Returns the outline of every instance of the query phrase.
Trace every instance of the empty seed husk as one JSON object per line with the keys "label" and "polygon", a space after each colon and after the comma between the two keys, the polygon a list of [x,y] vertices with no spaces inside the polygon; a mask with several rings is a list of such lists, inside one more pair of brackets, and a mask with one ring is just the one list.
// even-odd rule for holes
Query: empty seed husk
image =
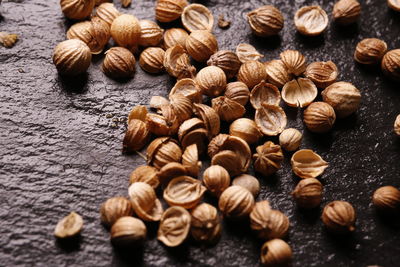
{"label": "empty seed husk", "polygon": [[161,22],[171,22],[177,19],[181,16],[184,9],[188,4],[189,3],[185,0],[158,0],[155,9],[156,19]]}
{"label": "empty seed husk", "polygon": [[233,182],[232,180],[232,185],[235,185],[240,186],[250,191],[254,197],[255,198],[256,198],[260,191],[260,184],[257,178],[248,174],[243,174],[234,178]]}
{"label": "empty seed husk", "polygon": [[206,190],[206,189],[201,183],[201,181],[192,178],[188,176],[182,176],[174,178],[170,181],[167,187],[164,191],[163,196],[165,201],[171,206],[180,206],[184,208],[189,209],[195,207],[201,200]]}
{"label": "empty seed husk", "polygon": [[221,219],[216,208],[211,205],[206,203],[202,203],[196,207],[191,211],[191,227],[190,231],[192,236],[195,240],[203,243],[212,244],[219,240],[221,233],[222,226],[221,225]]}
{"label": "empty seed husk", "polygon": [[314,82],[317,87],[321,88],[325,88],[331,84],[335,82],[338,76],[338,70],[335,64],[331,61],[326,61],[328,62],[314,62],[308,65],[304,74],[309,79]]}
{"label": "empty seed husk", "polygon": [[253,60],[253,61],[257,61],[263,57],[265,57],[257,51],[255,47],[249,44],[245,43],[240,43],[236,48],[236,53],[239,59],[242,63]]}
{"label": "empty seed husk", "polygon": [[321,217],[323,222],[327,228],[329,230],[335,233],[339,234],[343,234],[355,231],[355,224],[356,216],[355,211],[353,207],[349,202],[343,201],[332,201],[325,206]]}
{"label": "empty seed husk", "polygon": [[264,103],[262,103],[260,108],[256,110],[255,121],[258,127],[262,133],[268,136],[275,136],[281,133],[285,128],[287,124],[287,119],[286,115],[284,111],[281,107],[275,105],[271,105]]}
{"label": "empty seed husk", "polygon": [[202,101],[202,94],[200,89],[194,80],[189,78],[183,78],[185,79],[178,80],[175,85],[171,90],[169,95],[170,97],[175,94],[180,94],[185,96],[189,98],[192,102],[193,103],[201,103]]}
{"label": "empty seed husk", "polygon": [[290,129],[286,129],[280,134],[279,139],[279,143],[281,147],[287,151],[294,151],[298,149],[302,141],[303,136],[301,132],[296,129],[292,128],[288,128]]}
{"label": "empty seed husk", "polygon": [[388,0],[387,3],[389,7],[395,11],[400,12],[400,2],[397,0]]}
{"label": "empty seed husk", "polygon": [[258,142],[261,137],[262,137],[262,133],[259,130],[256,124],[253,120],[245,118],[240,118],[234,121],[233,121],[229,128],[229,132],[231,136],[236,136],[243,139],[245,141],[250,145]]}
{"label": "empty seed husk", "polygon": [[328,166],[328,163],[325,161],[317,154],[311,150],[307,149],[302,149],[293,154],[291,161],[292,169],[295,174],[301,178],[305,179],[308,178],[315,178],[321,175],[325,170]]}
{"label": "empty seed husk", "polygon": [[203,5],[199,4],[190,4],[183,10],[182,17],[182,23],[185,28],[190,32],[192,32],[198,30],[206,30],[211,32],[213,27],[214,22],[214,18],[211,12],[208,8]]}
{"label": "empty seed husk", "polygon": [[186,168],[187,171],[189,175],[193,177],[197,177],[199,174],[200,168],[201,170],[202,163],[199,159],[199,154],[198,149],[196,144],[193,144],[186,147],[182,156],[182,163]]}
{"label": "empty seed husk", "polygon": [[293,80],[285,84],[282,89],[282,98],[288,106],[297,107],[303,107],[307,106],[313,102],[317,96],[318,90],[314,83],[310,79],[304,78],[298,78],[297,80]]}
{"label": "empty seed husk", "polygon": [[298,31],[302,34],[308,36],[315,36],[319,35],[324,32],[328,25],[329,21],[328,17],[325,11],[319,6],[304,6],[297,11],[294,18],[295,25]]}
{"label": "empty seed husk", "polygon": [[111,241],[115,246],[122,247],[136,247],[141,246],[144,242],[147,233],[147,229],[144,223],[139,219],[132,217],[121,217],[115,222],[111,228]]}
{"label": "empty seed husk", "polygon": [[164,66],[167,72],[172,76],[178,79],[189,78],[193,78],[196,73],[195,67],[191,65],[189,56],[184,48],[180,45],[176,45],[166,50],[164,60]]}
{"label": "empty seed husk", "polygon": [[364,39],[358,43],[354,54],[354,58],[358,63],[368,65],[376,64],[380,63],[381,60],[387,51],[387,43],[382,40],[375,38],[368,38]]}
{"label": "empty seed husk", "polygon": [[147,109],[146,107],[142,105],[137,105],[139,106],[135,106],[130,112],[128,116],[128,126],[130,122],[135,119],[144,122],[146,121],[147,113],[148,115]]}
{"label": "empty seed husk", "polygon": [[240,186],[229,186],[221,195],[219,201],[219,210],[223,213],[225,217],[233,219],[239,219],[247,217],[253,209],[255,203],[253,195],[246,189]]}
{"label": "empty seed husk", "polygon": [[336,120],[336,115],[334,110],[332,106],[327,103],[323,102],[314,102],[308,106],[303,115],[303,119],[306,126],[310,131],[317,133],[325,133],[331,130]]}
{"label": "empty seed husk", "polygon": [[242,63],[241,62],[238,57],[234,52],[226,50],[220,50],[211,56],[207,63],[210,66],[215,66],[220,68],[225,72],[227,79],[231,79],[236,76]]}
{"label": "empty seed husk", "polygon": [[322,200],[322,196],[323,187],[322,185],[317,179],[313,178],[307,178],[309,179],[304,179],[299,182],[296,187],[292,193],[292,195],[298,206],[302,208],[310,209],[319,206]]}
{"label": "empty seed husk", "polygon": [[100,211],[100,216],[101,222],[105,225],[109,227],[113,225],[119,218],[126,216],[132,216],[134,212],[133,209],[131,202],[126,198],[124,197],[115,197],[107,199],[101,206]]}
{"label": "empty seed husk", "polygon": [[374,193],[372,198],[372,202],[376,208],[380,209],[379,210],[388,212],[393,211],[397,211],[400,207],[400,190],[392,186],[385,186],[378,188]]}
{"label": "empty seed husk", "polygon": [[265,81],[262,81],[252,89],[250,96],[250,101],[254,109],[259,109],[262,107],[261,103],[265,103],[269,105],[274,105],[279,106],[281,99],[281,95],[277,87],[274,85],[270,83],[266,83]]}
{"label": "empty seed husk", "polygon": [[178,137],[184,150],[185,149],[192,144],[195,144],[197,148],[199,153],[202,154],[206,149],[208,141],[208,132],[205,128],[204,122],[197,118],[191,118],[191,119],[184,121],[179,128],[178,133]]}
{"label": "empty seed husk", "polygon": [[220,130],[220,120],[219,116],[216,111],[212,108],[204,104],[196,104],[195,102],[194,106],[195,114],[201,118],[205,125],[206,129],[208,132],[208,137],[211,138],[219,134]]}
{"label": "empty seed husk", "polygon": [[71,213],[59,221],[56,226],[54,231],[54,235],[58,238],[62,239],[66,238],[70,238],[75,236],[79,234],[81,232],[83,225],[83,220],[81,216],[75,212],[71,212]]}
{"label": "empty seed husk", "polygon": [[247,18],[251,28],[254,34],[262,37],[266,37],[278,34],[282,29],[284,25],[284,19],[282,13],[275,7],[270,5],[266,5],[261,7],[254,10],[247,14]]}
{"label": "empty seed husk", "polygon": [[339,118],[343,118],[348,116],[352,114],[359,108],[361,100],[361,94],[359,90],[355,86],[350,83],[346,82],[336,82],[327,87],[322,93],[323,101],[327,103],[332,106],[335,111],[335,113]]}
{"label": "empty seed husk", "polygon": [[142,182],[135,182],[130,185],[128,190],[131,203],[136,215],[142,219],[146,221],[159,221],[161,218],[163,212],[163,208],[159,199],[158,200],[154,189],[149,184]]}
{"label": "empty seed husk", "polygon": [[261,251],[261,263],[265,266],[290,266],[292,259],[292,251],[289,245],[284,241],[280,239],[273,239],[269,241],[268,241],[262,246]]}
{"label": "empty seed husk", "polygon": [[265,176],[269,176],[273,174],[281,168],[281,164],[284,158],[282,151],[280,146],[275,144],[270,141],[268,141],[262,145],[257,147],[256,152],[253,156],[254,168],[255,171]]}
{"label": "empty seed husk", "polygon": [[189,212],[185,208],[174,206],[167,209],[164,213],[161,219],[160,224],[158,229],[157,238],[160,241],[165,245],[169,247],[174,247],[178,246],[184,242],[188,235],[191,224],[191,217]]}
{"label": "empty seed husk", "polygon": [[182,151],[179,146],[177,141],[168,137],[160,137],[151,142],[147,148],[147,163],[159,169],[165,165],[171,162],[180,162],[182,155]]}
{"label": "empty seed husk", "polygon": [[231,181],[230,176],[227,170],[221,166],[217,165],[212,165],[204,171],[203,176],[203,182],[207,189],[214,195],[218,197],[220,196],[225,189],[229,187]]}

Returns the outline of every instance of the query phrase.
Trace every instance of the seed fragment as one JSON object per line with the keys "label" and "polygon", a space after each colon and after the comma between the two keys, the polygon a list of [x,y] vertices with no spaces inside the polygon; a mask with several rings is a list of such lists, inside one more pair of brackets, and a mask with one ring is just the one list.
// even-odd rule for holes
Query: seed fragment
{"label": "seed fragment", "polygon": [[308,178],[315,178],[321,175],[325,170],[328,166],[328,163],[325,161],[317,154],[311,150],[307,149],[302,149],[293,154],[291,161],[292,169],[295,174],[301,178],[305,179]]}
{"label": "seed fragment", "polygon": [[329,21],[328,17],[325,11],[319,6],[304,6],[297,11],[295,15],[294,21],[297,29],[301,34],[309,36],[316,36],[321,34],[327,28]]}
{"label": "seed fragment", "polygon": [[82,217],[78,214],[72,211],[69,215],[60,220],[56,226],[54,231],[54,235],[58,238],[62,239],[65,238],[69,238],[73,237],[77,235],[81,232],[83,225],[83,221]]}

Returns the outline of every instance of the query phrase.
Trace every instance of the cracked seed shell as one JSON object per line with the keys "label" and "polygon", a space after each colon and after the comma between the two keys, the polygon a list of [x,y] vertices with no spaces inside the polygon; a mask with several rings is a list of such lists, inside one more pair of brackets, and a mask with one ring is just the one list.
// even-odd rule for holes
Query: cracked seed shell
{"label": "cracked seed shell", "polygon": [[318,94],[318,90],[314,83],[310,79],[304,78],[299,78],[288,82],[283,86],[282,91],[282,98],[287,105],[293,107],[301,107],[299,108],[305,107],[309,105],[314,101]]}
{"label": "cracked seed shell", "polygon": [[257,61],[263,57],[265,57],[257,51],[255,47],[249,44],[245,43],[240,43],[236,48],[236,54],[239,59],[242,63],[244,63],[248,61]]}
{"label": "cracked seed shell", "polygon": [[303,136],[301,132],[296,129],[292,128],[287,128],[289,129],[286,129],[280,134],[279,139],[279,143],[281,147],[287,151],[294,151],[298,149],[302,141]]}
{"label": "cracked seed shell", "polygon": [[254,168],[255,171],[265,176],[269,176],[273,174],[278,171],[281,167],[282,162],[284,158],[282,151],[280,146],[275,144],[271,141],[267,141],[267,142],[260,146],[256,147],[256,152],[253,156]]}
{"label": "cracked seed shell", "polygon": [[327,229],[335,233],[339,234],[343,234],[355,231],[355,224],[356,216],[355,211],[353,207],[349,202],[343,201],[332,201],[325,206],[321,217],[323,222]]}
{"label": "cracked seed shell", "polygon": [[361,14],[361,7],[360,3],[356,0],[340,0],[334,4],[332,15],[333,13],[333,18],[335,22],[341,25],[348,25],[356,22],[359,18]]}
{"label": "cracked seed shell", "polygon": [[311,132],[318,133],[326,133],[332,129],[336,120],[336,115],[334,110],[332,106],[327,103],[323,102],[314,102],[308,106],[303,115],[303,119],[306,126]]}
{"label": "cracked seed shell", "polygon": [[132,206],[137,216],[146,221],[159,221],[161,218],[163,212],[163,208],[161,202],[157,197],[154,189],[149,184],[142,182],[135,182],[130,185],[128,191]]}
{"label": "cracked seed shell", "polygon": [[183,47],[179,45],[176,45],[166,50],[164,60],[164,66],[167,72],[172,76],[178,79],[189,78],[193,78],[196,73],[196,68],[191,65],[189,56],[188,55]]}
{"label": "cracked seed shell", "polygon": [[19,38],[20,37],[16,34],[11,34],[7,32],[0,32],[0,44],[7,48],[12,48],[18,40]]}
{"label": "cracked seed shell", "polygon": [[339,118],[343,118],[348,116],[352,114],[359,108],[361,100],[361,94],[359,90],[355,86],[350,83],[346,82],[336,82],[327,87],[321,94],[323,98],[323,101],[327,103],[332,106],[335,111],[335,113]]}
{"label": "cracked seed shell", "polygon": [[70,214],[60,220],[57,224],[55,228],[54,233],[55,237],[62,239],[66,238],[70,238],[76,236],[81,232],[83,225],[83,220],[81,216],[75,212],[71,212]]}
{"label": "cracked seed shell", "polygon": [[83,41],[76,39],[70,39],[72,40],[67,40],[60,43],[55,47],[53,54],[53,62],[55,65],[59,74],[67,76],[75,76],[86,72],[90,65],[92,57],[90,49]]}
{"label": "cracked seed shell", "polygon": [[191,217],[189,212],[185,208],[174,206],[167,209],[164,213],[161,219],[157,234],[157,239],[165,245],[169,247],[176,247],[183,243],[187,237],[190,229],[191,221]]}
{"label": "cracked seed shell", "polygon": [[264,64],[258,61],[248,61],[241,65],[237,76],[238,80],[244,83],[248,86],[249,89],[251,89],[256,85],[267,78],[266,68],[265,68]]}
{"label": "cracked seed shell", "polygon": [[308,209],[314,208],[320,205],[323,195],[323,186],[317,179],[313,178],[307,178],[309,179],[304,179],[299,182],[291,194],[299,207],[303,208]]}
{"label": "cracked seed shell", "polygon": [[261,251],[261,263],[265,266],[290,266],[290,265],[292,261],[292,251],[289,245],[284,241],[280,239],[273,239],[269,241],[268,241],[262,246]]}
{"label": "cracked seed shell", "polygon": [[234,186],[229,187],[221,194],[218,205],[220,210],[224,215],[226,217],[232,219],[241,219],[247,217],[253,209],[255,203],[253,195],[246,189],[240,186]]}
{"label": "cracked seed shell", "polygon": [[115,222],[111,228],[111,241],[113,245],[120,247],[137,247],[143,245],[147,233],[147,229],[144,223],[139,219],[132,217],[125,217],[120,218]]}
{"label": "cracked seed shell", "polygon": [[179,94],[183,95],[187,97],[191,100],[192,103],[201,103],[202,101],[202,94],[200,89],[194,80],[189,78],[183,78],[185,79],[178,80],[174,86],[171,90],[169,96],[170,97],[175,94]]}
{"label": "cracked seed shell", "polygon": [[314,62],[308,65],[304,74],[307,78],[311,80],[318,88],[325,88],[331,84],[335,82],[338,76],[338,70],[336,65],[332,61],[329,61],[325,62]]}
{"label": "cracked seed shell", "polygon": [[224,96],[220,96],[213,99],[212,100],[212,107],[218,114],[221,120],[225,121],[230,122],[236,119],[240,118],[245,114],[246,110],[242,105]]}
{"label": "cracked seed shell", "polygon": [[101,205],[100,212],[100,218],[102,223],[110,228],[119,218],[127,216],[132,216],[134,212],[131,202],[126,198],[124,197],[114,197],[108,199]]}
{"label": "cracked seed shell", "polygon": [[146,117],[148,113],[147,110],[146,106],[140,105],[136,106],[130,111],[130,112],[128,116],[128,126],[130,122],[135,119],[144,122],[146,121]]}
{"label": "cracked seed shell", "polygon": [[307,149],[302,149],[293,154],[291,159],[291,163],[292,169],[295,174],[301,178],[305,179],[310,178],[315,178],[323,174],[323,173],[328,166],[328,163],[325,161],[317,154],[311,150]]}
{"label": "cracked seed shell", "polygon": [[231,79],[235,77],[237,74],[242,63],[240,61],[238,57],[234,52],[226,50],[220,50],[212,55],[207,62],[208,67],[209,66],[215,66],[220,68],[225,72],[227,79]]}
{"label": "cracked seed shell", "polygon": [[281,99],[281,95],[277,87],[274,85],[270,83],[266,83],[265,81],[262,81],[252,89],[250,96],[250,101],[252,105],[256,110],[262,107],[261,103],[265,103],[269,105],[274,105],[279,106]]}
{"label": "cracked seed shell", "polygon": [[295,25],[298,31],[302,34],[308,36],[315,36],[319,35],[326,30],[328,25],[329,21],[328,17],[325,11],[319,6],[304,6],[297,11],[294,18]]}
{"label": "cracked seed shell", "polygon": [[284,25],[284,19],[282,13],[275,7],[270,5],[266,5],[261,7],[254,10],[247,14],[247,18],[251,28],[254,34],[258,36],[265,37],[276,35],[281,31]]}
{"label": "cracked seed shell", "polygon": [[186,6],[182,14],[182,23],[185,28],[190,32],[192,32],[198,30],[206,30],[210,32],[212,31],[213,26],[214,22],[214,18],[211,12],[208,8],[203,5],[199,4],[191,4],[187,6]]}
{"label": "cracked seed shell", "polygon": [[136,61],[134,55],[127,49],[123,47],[113,47],[105,52],[105,56],[102,67],[102,71],[108,76],[114,79],[130,78],[134,76],[136,66],[135,68]]}
{"label": "cracked seed shell", "polygon": [[151,142],[147,148],[147,163],[159,169],[165,165],[171,162],[180,162],[182,157],[182,151],[179,146],[177,141],[168,137],[160,137]]}
{"label": "cracked seed shell", "polygon": [[354,55],[354,58],[358,63],[367,65],[378,64],[386,53],[387,51],[387,43],[382,40],[375,38],[366,38],[359,42],[356,47]]}
{"label": "cracked seed shell", "polygon": [[179,206],[188,209],[195,207],[201,200],[207,188],[203,186],[200,181],[188,176],[181,176],[172,179],[168,184],[167,188],[164,191],[163,196],[165,201],[171,206]]}
{"label": "cracked seed shell", "polygon": [[181,16],[184,9],[188,4],[189,3],[185,0],[157,0],[156,6],[155,9],[156,19],[161,22],[171,22],[178,19]]}
{"label": "cracked seed shell", "polygon": [[203,182],[207,189],[214,195],[218,197],[220,196],[225,189],[229,187],[231,181],[230,176],[227,170],[221,166],[217,165],[212,165],[204,171],[203,176]]}
{"label": "cracked seed shell", "polygon": [[208,135],[209,139],[210,139],[220,133],[220,119],[218,113],[212,108],[204,104],[199,104],[195,103],[194,106],[194,110],[196,115],[201,118],[201,119],[204,123],[207,131],[208,131]]}
{"label": "cracked seed shell", "polygon": [[165,52],[162,48],[156,47],[149,47],[142,52],[140,56],[139,63],[139,64],[144,71],[151,73],[159,73],[163,71],[164,70],[164,66],[163,64],[164,60]]}
{"label": "cracked seed shell", "polygon": [[218,43],[214,35],[208,31],[204,30],[197,30],[192,32],[189,36],[186,41],[186,49],[189,55],[195,60],[199,62],[206,62],[212,55],[218,51]]}
{"label": "cracked seed shell", "polygon": [[158,176],[160,183],[163,187],[166,187],[170,181],[174,178],[182,176],[188,175],[188,171],[186,167],[182,164],[177,162],[171,162],[162,167],[158,172]]}
{"label": "cracked seed shell", "polygon": [[198,177],[199,173],[200,170],[202,166],[202,162],[200,161],[199,160],[199,152],[196,144],[193,144],[186,147],[182,156],[182,163],[186,168],[189,175],[193,177]]}
{"label": "cracked seed shell", "polygon": [[265,103],[261,103],[261,108],[256,110],[255,118],[255,122],[262,133],[268,136],[275,136],[281,133],[285,128],[287,124],[287,119],[286,115],[284,111],[281,107],[274,105],[270,105]]}
{"label": "cracked seed shell", "polygon": [[400,4],[399,0],[387,0],[387,5],[388,3],[389,8],[393,9],[395,11],[400,12]]}
{"label": "cracked seed shell", "polygon": [[81,20],[86,18],[89,17],[93,10],[95,5],[95,0],[60,0],[60,5],[63,13],[67,18],[75,20]]}
{"label": "cracked seed shell", "polygon": [[220,215],[218,213],[217,209],[211,205],[206,203],[203,203],[191,210],[191,227],[190,231],[192,236],[195,240],[203,243],[212,244],[216,243],[219,239],[221,235],[221,230],[222,228]]}

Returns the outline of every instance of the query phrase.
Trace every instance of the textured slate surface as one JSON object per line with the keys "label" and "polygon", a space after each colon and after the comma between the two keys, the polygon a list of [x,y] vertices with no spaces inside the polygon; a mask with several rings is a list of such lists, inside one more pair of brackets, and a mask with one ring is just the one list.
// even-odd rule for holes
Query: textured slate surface
{"label": "textured slate surface", "polygon": [[[118,195],[127,195],[128,174],[144,160],[137,156],[125,156],[121,154],[121,142],[125,128],[125,115],[136,104],[147,104],[152,95],[166,95],[175,82],[166,75],[154,76],[143,73],[139,68],[134,79],[125,83],[116,82],[105,77],[100,70],[102,56],[95,57],[87,75],[78,79],[66,80],[59,78],[51,61],[52,48],[64,38],[69,22],[64,19],[57,1],[37,0],[4,0],[1,8],[0,30],[19,33],[22,39],[13,49],[0,48],[0,266],[111,266],[127,265],[162,266],[258,266],[261,242],[254,237],[246,226],[224,223],[224,236],[214,248],[204,248],[190,243],[178,249],[167,249],[156,240],[156,225],[148,224],[149,236],[143,251],[115,252],[108,240],[108,232],[99,224],[98,207],[106,198]],[[399,187],[400,140],[393,135],[392,126],[396,114],[400,113],[400,86],[383,77],[378,69],[367,69],[356,65],[351,58],[357,41],[367,37],[383,38],[391,49],[400,47],[400,14],[388,10],[384,0],[363,0],[363,17],[358,25],[340,29],[332,24],[322,37],[306,38],[296,34],[292,18],[296,9],[306,4],[319,3],[331,14],[333,1],[264,1],[213,0],[203,2],[217,15],[226,14],[233,23],[228,30],[215,29],[221,49],[234,49],[240,42],[250,42],[266,55],[265,60],[276,58],[283,49],[293,48],[301,51],[311,60],[333,60],[341,71],[340,80],[352,82],[363,92],[362,106],[355,116],[339,121],[332,132],[326,135],[315,135],[306,131],[302,148],[314,149],[331,164],[321,179],[325,186],[324,203],[334,200],[346,200],[353,203],[358,215],[356,232],[349,238],[337,239],[325,231],[319,218],[320,210],[309,212],[298,211],[289,194],[299,180],[291,172],[287,153],[284,167],[275,177],[261,178],[262,191],[258,198],[270,200],[273,207],[281,210],[290,217],[291,225],[288,241],[294,250],[294,266],[364,266],[377,264],[383,266],[398,266],[400,258],[399,219],[385,219],[377,215],[370,203],[371,194],[377,187],[390,184]],[[247,11],[269,2],[280,8],[286,18],[285,27],[279,38],[263,39],[253,37],[245,20]],[[69,244],[58,244],[52,236],[53,229],[58,220],[72,210],[77,211],[84,216],[85,226],[80,242]],[[123,11],[144,19],[153,19],[154,0],[134,0],[132,7]],[[290,126],[303,129],[301,110],[287,109]]]}

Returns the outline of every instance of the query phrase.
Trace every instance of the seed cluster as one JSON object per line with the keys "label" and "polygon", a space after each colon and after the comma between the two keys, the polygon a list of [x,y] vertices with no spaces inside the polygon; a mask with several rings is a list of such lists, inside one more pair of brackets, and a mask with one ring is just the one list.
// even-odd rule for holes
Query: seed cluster
{"label": "seed cluster", "polygon": [[[100,1],[61,0],[64,14],[69,18],[81,20],[89,16],[96,4],[100,4],[91,20],[74,24],[67,33],[68,40],[59,44],[54,51],[53,61],[61,75],[77,75],[85,72],[89,67],[92,55],[101,53],[111,37],[118,46],[106,51],[102,69],[107,76],[116,79],[133,77],[135,70],[135,54],[140,51],[139,66],[148,73],[166,72],[177,80],[168,97],[152,96],[149,110],[144,106],[135,106],[128,115],[128,125],[123,141],[123,153],[137,153],[146,146],[146,165],[137,167],[130,175],[128,197],[116,197],[106,200],[100,208],[102,223],[111,228],[111,241],[115,246],[140,245],[146,239],[147,229],[143,222],[159,222],[157,238],[166,246],[173,247],[181,245],[190,234],[195,241],[212,245],[221,237],[221,214],[228,220],[248,220],[256,235],[267,242],[261,248],[261,263],[270,266],[291,264],[292,250],[283,239],[288,235],[290,224],[288,217],[280,211],[272,208],[267,200],[255,201],[260,189],[259,180],[247,173],[251,164],[256,173],[268,178],[281,169],[284,156],[282,149],[292,153],[291,164],[293,173],[301,179],[291,194],[300,208],[309,209],[318,207],[323,199],[323,185],[318,179],[329,165],[320,155],[310,149],[300,149],[303,136],[299,130],[287,127],[288,119],[281,105],[282,100],[289,107],[304,108],[303,121],[308,130],[315,133],[325,133],[331,131],[337,119],[349,116],[357,111],[360,105],[362,94],[353,84],[338,80],[339,70],[333,61],[307,62],[307,58],[298,50],[284,50],[279,58],[264,62],[259,61],[264,57],[252,45],[244,43],[238,45],[235,52],[221,49],[213,32],[214,16],[208,8],[200,4],[190,4],[185,0],[158,0],[155,5],[155,17],[160,22],[166,23],[180,19],[185,29],[173,28],[165,31],[156,22],[137,19],[134,15],[122,14],[111,4]],[[400,49],[387,52],[387,43],[377,39],[365,39],[358,44],[353,58],[361,64],[380,64],[384,73],[395,80],[400,78]],[[266,5],[247,13],[247,19],[253,34],[262,37],[277,35],[284,26],[284,16],[275,6]],[[332,201],[324,207],[321,219],[328,229],[337,233],[347,233],[355,230],[356,213],[351,204],[345,201]],[[328,27],[329,17],[320,6],[305,6],[297,11],[294,18],[296,28],[302,34],[312,36],[321,34]],[[356,0],[340,0],[334,5],[333,18],[337,24],[346,25],[356,22],[360,16],[361,6]],[[374,192],[373,203],[378,209],[395,210],[400,202],[399,192],[395,187],[384,187]],[[82,219],[74,214],[60,222],[55,233],[59,238],[76,235],[82,226]],[[218,208],[201,201],[207,192],[217,199]],[[201,158],[210,157],[211,164],[200,177]],[[229,134],[223,133],[220,125],[225,122],[229,123]],[[400,115],[394,126],[395,132],[400,136]],[[279,136],[279,145],[264,138]],[[318,95],[318,89],[322,89],[322,102],[314,102]],[[230,26],[220,16],[219,25],[223,28]],[[164,210],[160,197],[171,207]],[[122,1],[123,6],[128,6],[131,1]],[[200,69],[195,69],[202,64],[208,64]]]}

